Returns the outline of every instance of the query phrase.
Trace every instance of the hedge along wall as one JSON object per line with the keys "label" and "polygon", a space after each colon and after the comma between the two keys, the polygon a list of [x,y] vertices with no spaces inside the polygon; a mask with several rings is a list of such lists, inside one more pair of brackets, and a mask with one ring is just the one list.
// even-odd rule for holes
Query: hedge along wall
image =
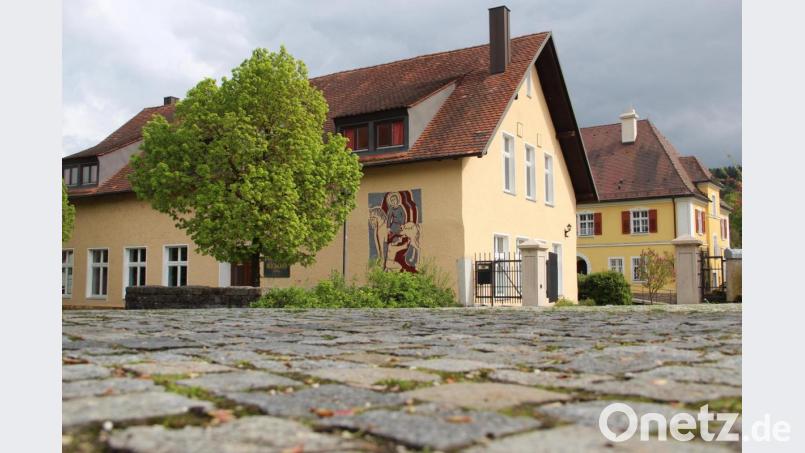
{"label": "hedge along wall", "polygon": [[209,308],[230,308],[249,307],[250,303],[260,298],[262,294],[262,289],[253,287],[218,287],[196,286],[175,287],[157,286],[140,286],[126,288],[125,309],[186,309]]}

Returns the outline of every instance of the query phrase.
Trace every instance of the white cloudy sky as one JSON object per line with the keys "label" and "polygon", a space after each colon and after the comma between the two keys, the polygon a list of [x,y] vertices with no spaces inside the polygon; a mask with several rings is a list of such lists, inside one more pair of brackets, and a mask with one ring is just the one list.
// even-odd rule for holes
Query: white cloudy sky
{"label": "white cloudy sky", "polygon": [[[67,154],[92,146],[145,106],[159,105],[165,95],[181,96],[202,77],[220,78],[247,57],[253,48],[264,47],[275,50],[283,43],[293,55],[305,61],[312,76],[488,42],[487,9],[502,2],[453,0],[441,1],[409,0],[400,2],[349,0],[310,1],[144,0],[73,0],[64,4],[63,68],[64,72],[64,113],[63,152]],[[580,126],[617,122],[617,115],[633,104],[642,118],[648,117],[665,133],[683,154],[696,154],[710,167],[741,160],[741,5],[739,0],[580,0],[562,1],[510,0],[512,36],[552,30]]]}

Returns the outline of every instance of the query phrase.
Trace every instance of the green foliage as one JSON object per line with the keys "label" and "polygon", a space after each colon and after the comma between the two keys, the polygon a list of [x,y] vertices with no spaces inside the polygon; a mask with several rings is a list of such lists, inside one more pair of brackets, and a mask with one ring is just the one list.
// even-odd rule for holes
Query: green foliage
{"label": "green foliage", "polygon": [[186,230],[200,252],[226,262],[245,262],[258,255],[284,265],[313,263],[317,252],[330,242],[353,207],[361,176],[359,160],[346,146],[346,139],[340,135],[323,134],[328,107],[321,92],[310,84],[304,63],[293,58],[283,47],[277,54],[260,48],[218,84],[212,79],[201,80],[177,106],[172,123],[157,115],[143,129],[143,153],[132,158],[133,173],[129,176],[135,192],[159,211],[171,216],[179,228]]}
{"label": "green foliage", "polygon": [[67,242],[71,238],[74,227],[75,217],[75,207],[69,203],[67,188],[62,180],[62,242]]}
{"label": "green foliage", "polygon": [[568,307],[591,306],[597,305],[593,299],[583,299],[577,302],[566,298],[561,298],[554,304],[554,308],[559,307]]}
{"label": "green foliage", "polygon": [[726,167],[709,169],[713,175],[724,188],[721,191],[721,199],[731,206],[732,210],[730,214],[730,246],[734,248],[742,248],[742,166],[738,165],[734,165]]}
{"label": "green foliage", "polygon": [[640,260],[640,265],[638,269],[639,278],[642,282],[641,285],[648,291],[650,303],[653,303],[658,292],[674,279],[674,258],[669,252],[665,252],[661,255],[652,249],[646,249],[641,251]]}
{"label": "green foliage", "polygon": [[582,276],[579,276],[579,295],[580,299],[593,299],[597,305],[630,305],[632,302],[632,297],[629,285],[622,273],[614,271],[605,271]]}
{"label": "green foliage", "polygon": [[420,273],[396,272],[385,272],[377,267],[371,267],[367,274],[367,285],[363,286],[346,282],[340,274],[334,272],[329,278],[320,282],[311,289],[307,289],[295,287],[269,290],[261,299],[253,303],[251,307],[262,308],[406,308],[427,307],[432,308],[458,306],[453,292],[444,282],[436,268],[421,267]]}

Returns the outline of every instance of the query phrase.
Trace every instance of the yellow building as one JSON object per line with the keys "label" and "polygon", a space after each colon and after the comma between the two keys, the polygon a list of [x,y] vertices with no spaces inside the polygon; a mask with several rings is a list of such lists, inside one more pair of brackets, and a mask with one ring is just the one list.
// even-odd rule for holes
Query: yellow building
{"label": "yellow building", "polygon": [[[309,286],[337,271],[361,281],[371,260],[378,260],[389,271],[413,271],[425,262],[432,262],[448,274],[462,303],[472,303],[471,257],[478,253],[516,253],[517,242],[529,239],[545,241],[556,255],[555,295],[576,299],[576,236],[567,231],[575,223],[576,203],[596,201],[595,188],[550,32],[508,39],[508,10],[503,7],[490,10],[490,44],[434,54],[318,77],[310,81],[323,92],[331,108],[325,129],[346,135],[365,168],[356,207],[333,242],[321,251],[312,267],[279,268],[264,262],[261,285],[268,287]],[[96,146],[63,159],[64,177],[76,210],[75,233],[63,248],[63,306],[122,307],[126,287],[141,285],[241,285],[250,281],[249,266],[226,263],[196,253],[193,243],[171,220],[135,197],[127,178],[129,157],[140,150],[142,126],[156,113],[171,119],[177,99],[169,96],[162,106],[145,109]]]}
{"label": "yellow building", "polygon": [[[693,156],[683,157],[649,120],[638,120],[636,113],[632,110],[620,116],[620,123],[585,128],[581,130],[600,201],[596,203],[579,203],[577,217],[577,271],[582,274],[610,270],[621,271],[636,290],[640,285],[637,272],[641,250],[653,249],[661,254],[667,252],[673,255],[674,251],[671,241],[676,237],[690,235],[701,240],[711,256],[722,256],[724,250],[729,248],[729,206],[721,201],[719,191],[721,187],[706,168]],[[708,276],[711,285],[717,286],[722,283],[718,274]]]}

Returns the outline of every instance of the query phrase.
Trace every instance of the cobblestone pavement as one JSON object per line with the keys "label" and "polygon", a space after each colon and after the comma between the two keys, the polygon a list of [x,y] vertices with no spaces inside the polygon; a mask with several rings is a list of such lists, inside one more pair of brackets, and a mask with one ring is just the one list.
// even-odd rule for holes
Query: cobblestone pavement
{"label": "cobblestone pavement", "polygon": [[[65,451],[210,452],[433,451],[712,451],[740,449],[738,443],[660,441],[608,443],[596,426],[601,409],[615,400],[630,403],[637,413],[695,413],[704,402],[714,411],[740,411],[741,391],[741,307],[733,305],[527,309],[365,310],[302,310],[236,309],[149,311],[64,311],[63,316],[63,446]],[[626,418],[612,417],[609,424],[615,433],[626,429]]]}

